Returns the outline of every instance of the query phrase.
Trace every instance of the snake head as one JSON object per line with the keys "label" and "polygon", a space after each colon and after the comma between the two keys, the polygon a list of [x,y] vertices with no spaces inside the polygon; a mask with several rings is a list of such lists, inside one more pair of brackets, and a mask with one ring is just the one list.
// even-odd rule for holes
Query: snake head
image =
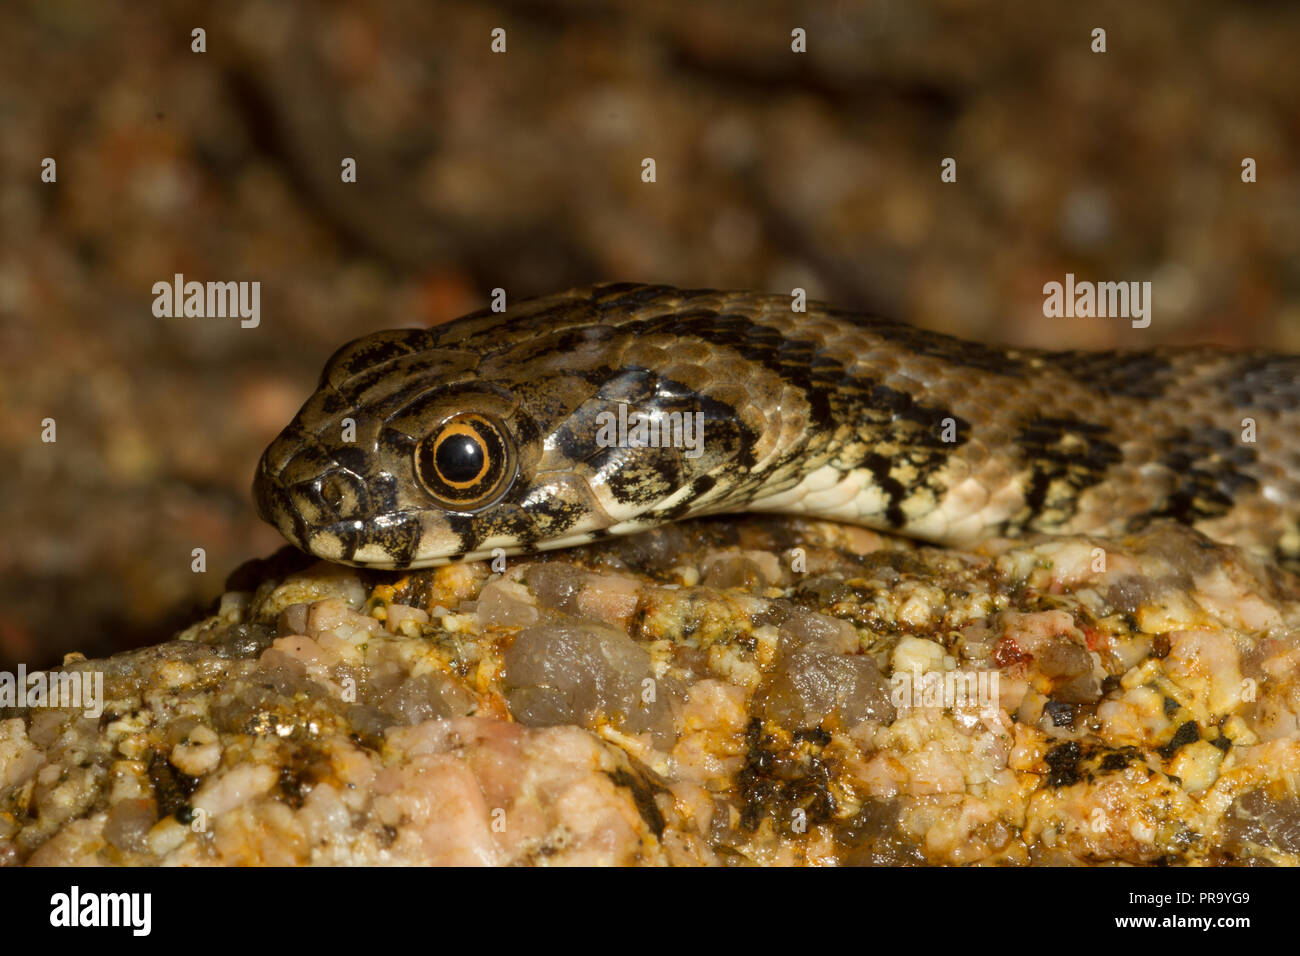
{"label": "snake head", "polygon": [[520,446],[515,437],[528,426],[511,391],[476,378],[476,357],[467,351],[432,348],[431,330],[393,330],[366,336],[343,347],[328,361],[316,391],[261,458],[253,486],[259,514],[300,548],[326,560],[363,566],[401,568],[441,562],[464,551],[466,525],[481,525],[489,512],[499,523],[510,509],[496,507],[512,488],[519,473]]}
{"label": "snake head", "polygon": [[[325,560],[381,568],[404,568],[550,549],[626,532],[701,511],[703,497],[725,488],[717,481],[756,441],[737,412],[735,395],[750,394],[696,359],[716,358],[710,350],[683,348],[679,338],[665,332],[662,345],[640,333],[603,322],[599,313],[568,302],[559,322],[554,312],[472,316],[443,327],[380,332],[346,345],[328,362],[317,390],[261,459],[253,489],[260,514],[297,546]],[[637,428],[641,421],[662,429],[665,441],[639,442]]]}

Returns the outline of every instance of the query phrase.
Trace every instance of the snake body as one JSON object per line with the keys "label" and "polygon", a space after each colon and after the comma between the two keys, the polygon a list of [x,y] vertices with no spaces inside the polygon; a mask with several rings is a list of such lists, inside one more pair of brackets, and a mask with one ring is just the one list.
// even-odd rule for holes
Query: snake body
{"label": "snake body", "polygon": [[796,312],[789,296],[610,283],[532,300],[499,313],[481,311],[440,327],[379,332],[345,345],[328,361],[317,390],[260,461],[254,491],[260,513],[296,545],[326,560],[382,568],[406,568],[570,546],[698,515],[753,511],[795,513],[846,521],[954,547],[1027,531],[1117,536],[1169,519],[1193,525],[1211,537],[1295,563],[1300,549],[1300,357],[1262,351],[1232,352],[1206,348],[1094,353],[993,348],[813,303]]}

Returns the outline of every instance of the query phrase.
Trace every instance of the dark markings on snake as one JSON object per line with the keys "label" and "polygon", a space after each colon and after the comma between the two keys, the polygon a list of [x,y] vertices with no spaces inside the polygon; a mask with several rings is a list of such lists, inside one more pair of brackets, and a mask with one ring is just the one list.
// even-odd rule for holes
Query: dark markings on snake
{"label": "dark markings on snake", "polygon": [[338,523],[331,527],[331,531],[340,542],[343,550],[343,556],[345,560],[353,560],[360,546],[368,540],[360,521]]}
{"label": "dark markings on snake", "polygon": [[402,516],[397,522],[386,525],[371,534],[369,542],[380,546],[393,561],[397,568],[408,566],[413,559],[419,544],[421,531],[418,521],[408,516]]}
{"label": "dark markings on snake", "polygon": [[473,516],[454,512],[446,512],[444,516],[448,529],[460,539],[461,544],[458,557],[463,558],[465,554],[473,552],[477,546],[478,540]]}
{"label": "dark markings on snake", "polygon": [[532,513],[536,529],[549,537],[556,537],[579,521],[585,514],[582,506],[578,503],[557,498],[549,498],[541,500],[533,506]]}
{"label": "dark markings on snake", "polygon": [[1300,408],[1300,356],[1267,354],[1252,354],[1239,357],[1230,373],[1213,383],[1214,387],[1222,387],[1233,402],[1244,409],[1263,409],[1271,411],[1292,411]]}
{"label": "dark markings on snake", "polygon": [[691,495],[692,499],[697,499],[715,487],[717,483],[717,477],[710,475],[703,475],[693,479],[691,485],[692,493]]}
{"label": "dark markings on snake", "polygon": [[[591,353],[599,346],[618,336],[619,330],[609,326],[593,325],[564,330],[536,336],[521,343],[489,345],[482,350],[484,356],[497,356],[508,353],[511,361],[522,365],[547,356],[578,356]],[[539,316],[529,316],[530,324],[536,323]]]}
{"label": "dark markings on snake", "polygon": [[320,392],[320,409],[323,414],[334,416],[346,411],[353,407],[353,403],[340,393],[332,389],[327,389]]}
{"label": "dark markings on snake", "polygon": [[822,422],[830,417],[832,405],[832,395],[839,380],[848,376],[843,363],[827,355],[815,365],[812,361],[816,345],[813,340],[799,337],[786,338],[780,331],[735,312],[720,313],[709,309],[694,308],[630,322],[621,327],[634,337],[663,333],[695,337],[712,345],[734,350],[747,360],[755,362],[801,389],[809,402],[813,419]]}
{"label": "dark markings on snake", "polygon": [[[628,449],[622,450],[624,454],[630,452],[636,456],[630,465],[626,464],[609,475],[609,485],[616,499],[623,504],[647,505],[666,497],[680,487],[681,477],[677,468],[675,457],[658,453],[653,450]],[[687,500],[686,505],[690,507],[691,502]]]}
{"label": "dark markings on snake", "polygon": [[518,414],[513,421],[513,431],[517,447],[524,448],[542,439],[541,429],[536,420],[526,414]]}
{"label": "dark markings on snake", "polygon": [[388,452],[395,460],[408,462],[408,468],[415,449],[423,435],[412,436],[395,429],[385,429],[379,433],[378,445]]}
{"label": "dark markings on snake", "polygon": [[[938,468],[949,453],[969,440],[970,424],[944,409],[925,406],[906,393],[850,374],[844,361],[815,350],[817,342],[796,336],[787,338],[778,329],[755,322],[740,313],[693,309],[629,323],[624,328],[639,336],[668,331],[697,337],[709,343],[735,349],[746,359],[758,363],[799,388],[808,402],[811,420],[822,423],[836,417],[836,407],[853,403],[848,384],[867,392],[866,402],[878,410],[923,426],[919,434],[909,436],[910,443],[927,445],[939,452],[926,470],[927,474]],[[942,441],[942,422],[951,416],[957,424],[957,441],[950,443]],[[746,438],[739,463],[746,468],[754,466],[753,447],[756,436]],[[978,367],[983,357],[977,351],[968,358]],[[1006,354],[997,353],[1006,367]],[[901,503],[893,511],[901,514]],[[941,352],[945,346],[935,345]]]}
{"label": "dark markings on snake", "polygon": [[1065,373],[1086,386],[1108,395],[1128,398],[1155,399],[1164,394],[1175,378],[1173,364],[1167,356],[1152,352],[1090,352],[1070,351],[1059,353],[1046,353],[1041,356],[1043,362]]}
{"label": "dark markings on snake", "polygon": [[336,465],[359,475],[365,474],[369,470],[370,454],[355,443],[342,443],[333,450],[333,459]]}
{"label": "dark markings on snake", "polygon": [[370,508],[375,511],[391,512],[398,508],[398,496],[400,483],[395,476],[387,472],[381,472],[372,476],[366,489]]}
{"label": "dark markings on snake", "polygon": [[1237,441],[1232,432],[1222,429],[1205,429],[1200,431],[1180,430],[1166,441],[1161,462],[1169,470],[1174,486],[1162,507],[1135,517],[1131,525],[1138,527],[1155,518],[1171,518],[1188,523],[1221,516],[1229,511],[1239,494],[1258,487],[1258,480],[1243,470],[1256,462],[1257,453],[1253,447]]}
{"label": "dark markings on snake", "polygon": [[[539,530],[522,508],[515,508],[494,520],[486,527],[476,524],[476,540],[481,541],[501,535],[516,538],[531,545],[540,539]],[[518,505],[517,498],[513,503]]]}
{"label": "dark markings on snake", "polygon": [[553,437],[556,448],[566,459],[576,462],[586,461],[595,469],[600,469],[614,449],[597,447],[591,438],[595,433],[594,413],[580,417],[575,416],[554,430]]}
{"label": "dark markings on snake", "polygon": [[890,457],[872,452],[866,455],[862,460],[862,465],[870,470],[876,483],[889,499],[884,515],[892,528],[900,528],[908,522],[902,506],[909,496],[908,489],[891,474],[894,463]]}
{"label": "dark markings on snake", "polygon": [[1109,438],[1110,432],[1105,426],[1076,419],[1059,417],[1036,417],[1025,423],[1016,438],[1024,463],[1030,467],[1030,479],[1025,494],[1026,515],[1012,521],[1010,527],[1053,526],[1063,523],[1077,512],[1079,496],[1087,489],[1105,480],[1108,469],[1123,458],[1120,448]]}
{"label": "dark markings on snake", "polygon": [[321,384],[344,381],[362,373],[373,370],[384,363],[410,353],[412,349],[408,334],[403,334],[402,330],[395,330],[390,333],[343,346],[328,360],[321,376]]}
{"label": "dark markings on snake", "polygon": [[[946,409],[919,404],[912,395],[880,384],[870,387],[869,400],[874,407],[890,412],[897,419],[912,422],[922,427],[919,432],[909,436],[909,443],[935,449],[950,451],[964,445],[969,439],[971,426],[969,422]],[[944,441],[944,430],[948,419],[952,420],[955,434],[952,441]]]}
{"label": "dark markings on snake", "polygon": [[601,288],[593,297],[593,304],[604,313],[614,311],[635,310],[667,295],[671,295],[677,291],[671,287],[662,285],[640,285],[636,283],[615,283]]}

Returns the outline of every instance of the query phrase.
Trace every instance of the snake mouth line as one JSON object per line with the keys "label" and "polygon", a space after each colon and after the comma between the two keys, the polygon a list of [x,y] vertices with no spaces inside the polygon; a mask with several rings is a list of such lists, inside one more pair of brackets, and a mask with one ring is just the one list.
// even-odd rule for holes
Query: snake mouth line
{"label": "snake mouth line", "polygon": [[396,514],[369,521],[354,519],[337,522],[312,530],[306,540],[298,546],[310,553],[327,560],[377,567],[409,568],[415,560],[422,538],[421,522],[416,514]]}

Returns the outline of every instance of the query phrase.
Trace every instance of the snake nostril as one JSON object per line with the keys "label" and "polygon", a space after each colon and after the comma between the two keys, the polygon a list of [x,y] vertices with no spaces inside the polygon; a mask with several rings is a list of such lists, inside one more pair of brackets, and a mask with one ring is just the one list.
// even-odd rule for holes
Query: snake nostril
{"label": "snake nostril", "polygon": [[364,498],[361,482],[354,476],[344,472],[330,471],[320,476],[308,486],[314,502],[323,514],[335,520],[348,518],[357,514],[361,511]]}
{"label": "snake nostril", "polygon": [[331,475],[321,480],[320,485],[320,494],[323,502],[328,506],[336,510],[344,503],[346,491],[342,484],[336,476]]}

